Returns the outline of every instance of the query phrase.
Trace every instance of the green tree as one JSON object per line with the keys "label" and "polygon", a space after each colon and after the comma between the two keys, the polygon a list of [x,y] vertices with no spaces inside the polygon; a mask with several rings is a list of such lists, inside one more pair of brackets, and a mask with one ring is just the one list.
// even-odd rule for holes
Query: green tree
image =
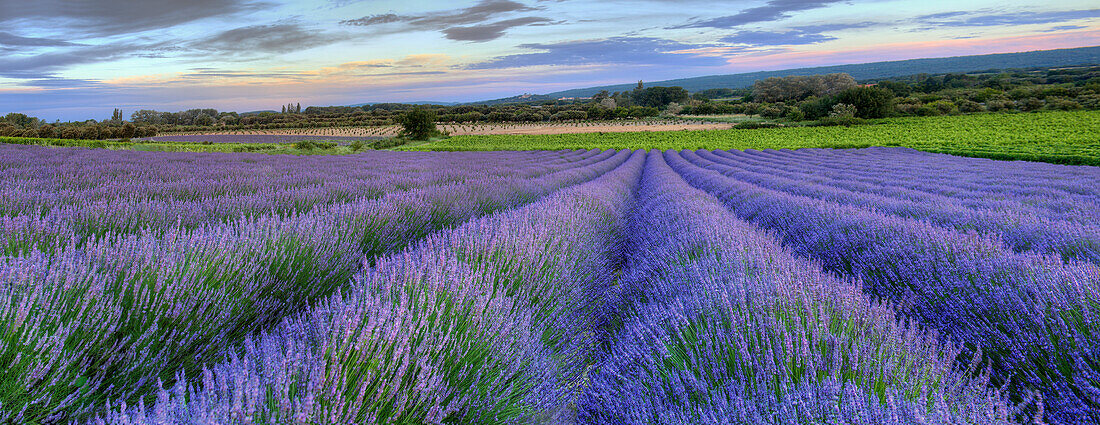
{"label": "green tree", "polygon": [[121,128],[121,132],[120,137],[124,139],[129,139],[135,137],[136,127],[133,123],[126,122]]}
{"label": "green tree", "polygon": [[402,125],[403,130],[401,131],[400,136],[414,140],[427,140],[434,135],[439,134],[435,124],[436,117],[435,113],[423,108],[415,108],[403,114],[398,118],[398,122]]}
{"label": "green tree", "polygon": [[635,104],[642,106],[658,108],[663,108],[673,102],[680,103],[687,102],[690,98],[690,93],[681,87],[651,87],[635,91],[632,95]]}
{"label": "green tree", "polygon": [[887,116],[890,112],[892,108],[895,96],[893,91],[884,88],[876,87],[853,87],[840,92],[836,97],[837,102],[854,106],[857,111],[856,116],[863,118],[881,118]]}

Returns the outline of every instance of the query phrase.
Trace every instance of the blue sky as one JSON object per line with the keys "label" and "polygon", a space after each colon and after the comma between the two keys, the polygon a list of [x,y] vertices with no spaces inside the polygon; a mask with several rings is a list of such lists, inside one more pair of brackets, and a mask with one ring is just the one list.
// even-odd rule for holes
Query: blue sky
{"label": "blue sky", "polygon": [[242,111],[279,108],[281,104],[332,105],[388,101],[471,101],[595,85],[808,66],[1100,45],[1100,10],[1094,1],[1025,2],[1001,1],[889,1],[774,0],[754,1],[640,0],[583,1],[579,0],[317,1],[244,0],[134,1],[0,0],[0,113],[19,111],[50,120],[105,119],[114,108],[172,110],[202,107]]}

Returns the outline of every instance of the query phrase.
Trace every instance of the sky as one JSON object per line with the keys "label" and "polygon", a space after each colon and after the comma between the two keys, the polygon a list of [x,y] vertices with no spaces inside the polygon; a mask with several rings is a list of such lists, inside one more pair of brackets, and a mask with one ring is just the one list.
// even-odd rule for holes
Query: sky
{"label": "sky", "polygon": [[883,0],[879,1],[783,0],[720,1],[710,0],[339,0],[317,1],[267,0],[0,0],[0,113],[20,112],[48,120],[107,119],[115,107],[127,114],[140,109],[172,111],[203,107],[229,111],[277,110],[286,103],[321,106],[396,101],[473,101],[599,85],[850,63],[1078,47],[1100,45],[1100,8],[1094,0],[1062,0],[1055,2],[988,0]]}

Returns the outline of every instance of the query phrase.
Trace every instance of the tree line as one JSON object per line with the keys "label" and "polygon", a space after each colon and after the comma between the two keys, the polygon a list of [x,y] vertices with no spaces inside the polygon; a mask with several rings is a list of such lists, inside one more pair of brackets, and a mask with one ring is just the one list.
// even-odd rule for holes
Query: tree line
{"label": "tree line", "polygon": [[130,122],[122,122],[121,117],[121,111],[116,109],[112,115],[112,119],[99,122],[92,120],[82,122],[48,123],[43,120],[20,113],[10,113],[0,118],[0,137],[16,137],[97,140],[114,139],[127,139],[139,137],[151,137],[157,135],[157,128],[153,126],[140,126]]}
{"label": "tree line", "polygon": [[[717,89],[694,94],[696,102],[682,109],[681,114],[708,115],[718,113],[750,114],[772,119],[785,119],[791,121],[820,120],[848,116],[857,120],[895,116],[929,116],[989,112],[1024,112],[1042,110],[1100,109],[1100,66],[1082,66],[1069,68],[1016,70],[962,74],[929,75],[921,74],[858,83],[846,74],[776,77],[760,80],[747,90]],[[717,97],[733,97],[724,101],[712,101]]]}
{"label": "tree line", "polygon": [[1073,68],[1031,69],[936,75],[922,74],[858,82],[847,74],[776,77],[759,80],[752,87],[739,89],[719,88],[690,93],[681,87],[647,87],[641,82],[632,90],[611,93],[606,91],[597,93],[590,98],[547,100],[529,103],[483,105],[473,104],[452,106],[387,103],[352,106],[302,107],[299,102],[282,105],[282,112],[237,113],[204,108],[173,112],[137,110],[125,121],[122,109],[114,109],[110,119],[52,124],[17,112],[0,118],[0,136],[82,139],[120,139],[155,136],[158,131],[194,131],[378,126],[400,124],[405,113],[414,109],[425,110],[440,123],[526,123],[649,118],[659,116],[734,114],[758,115],[773,120],[799,121],[818,120],[824,124],[850,124],[865,119],[893,116],[922,116],[1009,111],[1100,109],[1100,66],[1082,66]]}

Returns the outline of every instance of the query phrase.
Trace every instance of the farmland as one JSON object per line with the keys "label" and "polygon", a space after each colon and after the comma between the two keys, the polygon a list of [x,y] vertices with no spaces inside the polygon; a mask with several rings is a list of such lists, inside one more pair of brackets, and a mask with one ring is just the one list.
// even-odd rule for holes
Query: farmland
{"label": "farmland", "polygon": [[[449,135],[498,135],[521,134],[537,135],[543,134],[592,133],[657,131],[703,130],[728,129],[731,125],[699,119],[648,119],[646,120],[622,120],[608,121],[586,120],[571,122],[505,123],[494,122],[482,123],[462,123],[442,122],[438,124],[439,130]],[[402,128],[398,125],[383,125],[381,126],[358,126],[282,129],[181,132],[165,132],[153,139],[176,140],[181,136],[196,137],[207,135],[276,136],[305,136],[321,138],[328,140],[347,138],[382,137],[396,137]]]}
{"label": "farmland", "polygon": [[1024,423],[1085,424],[1100,421],[1100,226],[1100,168],[962,157],[903,148],[764,150],[546,150],[506,152],[365,152],[352,155],[281,156],[251,153],[148,152],[0,145],[1,302],[0,421],[18,423],[707,423],[822,423],[841,416],[849,423]]}
{"label": "farmland", "polygon": [[1100,165],[1100,111],[1073,111],[1014,114],[984,114],[936,117],[888,118],[866,125],[847,127],[799,127],[744,130],[611,133],[603,134],[511,135],[458,136],[429,144],[413,146],[405,149],[426,150],[491,150],[622,149],[740,149],[856,148],[875,146],[902,146],[925,151],[967,156],[1000,159],[1017,159],[1058,163]]}

